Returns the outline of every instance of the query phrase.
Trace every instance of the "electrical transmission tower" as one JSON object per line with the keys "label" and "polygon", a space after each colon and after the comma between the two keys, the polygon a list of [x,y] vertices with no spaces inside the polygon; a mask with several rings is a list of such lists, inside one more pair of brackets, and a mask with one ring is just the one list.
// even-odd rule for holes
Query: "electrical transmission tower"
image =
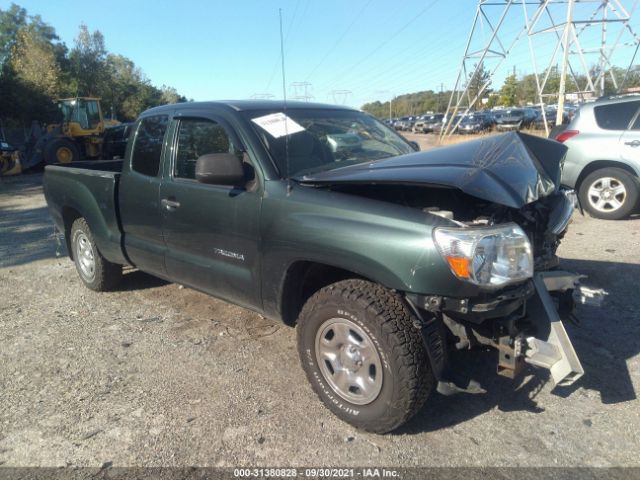
{"label": "electrical transmission tower", "polygon": [[[579,88],[571,93],[577,100],[604,95],[605,81],[608,76],[616,92],[621,91],[635,59],[640,43],[640,37],[632,27],[631,18],[640,0],[479,0],[456,82],[447,109],[448,122],[441,135],[450,135],[460,123],[461,117],[454,121],[457,114],[468,114],[488,93],[488,88],[494,76],[513,55],[513,51],[527,42],[529,60],[528,65],[535,77],[536,98],[547,126],[543,100],[553,97],[558,99],[557,123],[561,123],[568,75]],[[613,69],[612,56],[626,46],[633,55],[622,79]],[[551,88],[550,78],[560,64],[560,79],[558,88]],[[592,60],[595,53],[597,61]]]}
{"label": "electrical transmission tower", "polygon": [[333,100],[334,104],[336,104],[345,105],[348,98],[352,93],[352,91],[350,90],[333,90],[329,92]]}
{"label": "electrical transmission tower", "polygon": [[309,93],[310,87],[313,85],[309,82],[305,81],[303,82],[293,82],[290,86],[294,92],[292,99],[304,101],[308,102],[315,97]]}

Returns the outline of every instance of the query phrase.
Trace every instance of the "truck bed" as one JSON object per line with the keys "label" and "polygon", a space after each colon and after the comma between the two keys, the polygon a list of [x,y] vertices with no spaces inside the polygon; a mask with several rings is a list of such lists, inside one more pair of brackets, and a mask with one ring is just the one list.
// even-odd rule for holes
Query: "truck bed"
{"label": "truck bed", "polygon": [[117,196],[122,160],[77,161],[67,165],[53,165],[45,167],[43,184],[50,214],[60,231],[64,232],[70,250],[70,229],[74,219],[83,216],[88,223],[95,237],[96,244],[105,258],[114,263],[127,263],[121,247],[122,232],[120,223]]}

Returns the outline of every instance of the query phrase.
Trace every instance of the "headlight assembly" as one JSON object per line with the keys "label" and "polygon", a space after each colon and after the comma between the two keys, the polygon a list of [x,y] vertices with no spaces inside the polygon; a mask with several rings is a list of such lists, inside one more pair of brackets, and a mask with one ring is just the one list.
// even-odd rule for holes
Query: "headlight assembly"
{"label": "headlight assembly", "polygon": [[532,277],[534,264],[531,245],[524,231],[517,225],[513,223],[498,226],[475,228],[436,228],[433,235],[436,246],[455,276],[461,279],[477,285],[496,288],[527,279]]}

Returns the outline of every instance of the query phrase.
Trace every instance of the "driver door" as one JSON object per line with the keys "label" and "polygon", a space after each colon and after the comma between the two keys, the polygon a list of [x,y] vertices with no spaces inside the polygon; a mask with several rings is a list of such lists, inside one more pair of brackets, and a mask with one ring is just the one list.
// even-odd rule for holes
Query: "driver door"
{"label": "driver door", "polygon": [[168,276],[176,281],[243,306],[261,307],[259,276],[259,216],[261,204],[261,189],[257,182],[250,182],[253,188],[243,188],[199,183],[195,178],[195,166],[199,156],[215,153],[234,153],[243,156],[229,128],[222,120],[212,117],[184,117],[175,119],[173,123],[173,151],[170,165],[160,189],[160,199],[163,222],[163,234],[167,247],[165,261]]}

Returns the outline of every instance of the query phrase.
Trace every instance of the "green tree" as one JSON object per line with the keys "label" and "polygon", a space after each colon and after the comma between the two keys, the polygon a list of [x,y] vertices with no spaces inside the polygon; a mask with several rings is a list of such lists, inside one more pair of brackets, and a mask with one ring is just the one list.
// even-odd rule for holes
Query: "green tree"
{"label": "green tree", "polygon": [[88,28],[85,24],[81,24],[79,33],[75,40],[75,45],[69,54],[71,73],[72,89],[74,85],[78,95],[83,96],[98,96],[105,87],[105,82],[107,78],[107,62],[106,64],[107,53],[104,42],[104,37],[100,31],[89,32]]}
{"label": "green tree", "polygon": [[514,106],[518,104],[518,81],[515,75],[511,75],[506,78],[502,87],[500,91],[500,98],[499,103],[504,106]]}
{"label": "green tree", "polygon": [[0,10],[0,66],[3,66],[10,56],[11,51],[17,39],[17,35],[19,30],[27,25],[27,12],[24,8],[12,3],[7,11]]}
{"label": "green tree", "polygon": [[[483,63],[474,65],[474,70],[469,74],[469,78],[467,83],[468,103],[472,102],[479,94],[487,95],[490,91],[491,79],[491,75],[489,71],[485,69]],[[478,98],[477,102],[479,102]]]}
{"label": "green tree", "polygon": [[160,89],[161,93],[161,100],[162,104],[172,104],[176,103],[185,102],[186,98],[180,95],[175,88],[169,86],[163,85]]}
{"label": "green tree", "polygon": [[34,27],[30,26],[21,28],[17,35],[17,39],[13,47],[11,55],[11,67],[17,79],[27,87],[34,90],[51,99],[59,94],[60,70],[52,44],[42,38]]}
{"label": "green tree", "polygon": [[144,106],[139,96],[140,86],[144,81],[142,73],[135,65],[133,61],[121,55],[109,54],[106,60],[106,77],[104,83],[104,87],[101,93],[104,103],[104,107],[107,112],[113,110],[114,115],[118,118],[124,120],[132,120],[143,110]]}

